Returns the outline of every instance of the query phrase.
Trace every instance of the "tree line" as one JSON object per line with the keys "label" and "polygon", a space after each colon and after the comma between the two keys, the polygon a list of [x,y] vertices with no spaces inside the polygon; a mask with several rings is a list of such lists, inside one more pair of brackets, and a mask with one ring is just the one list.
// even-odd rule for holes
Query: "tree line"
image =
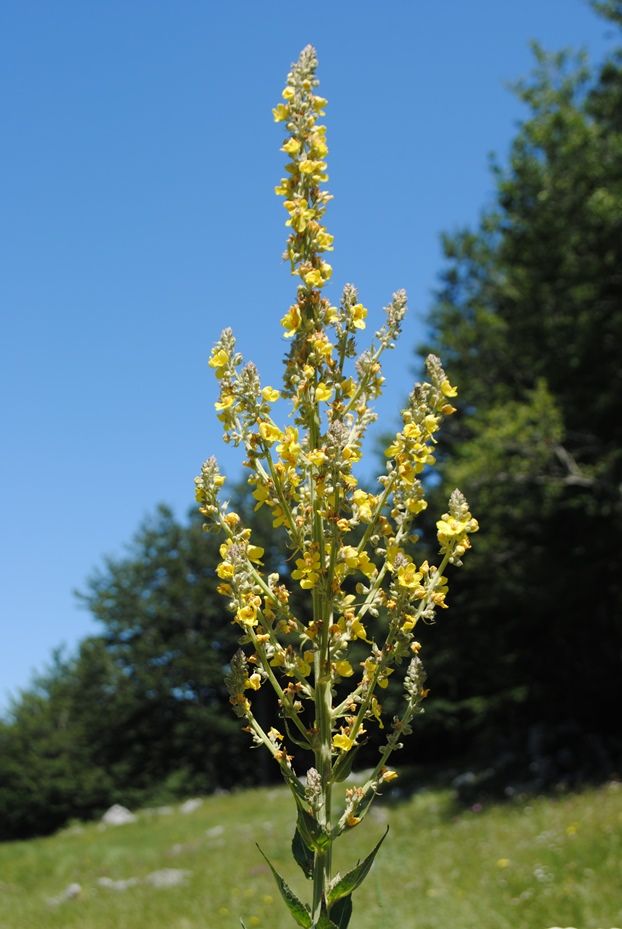
{"label": "tree line", "polygon": [[[424,537],[433,538],[433,523],[453,485],[463,488],[482,526],[470,558],[452,584],[450,615],[425,651],[431,692],[415,741],[401,762],[481,759],[481,789],[521,782],[542,786],[620,771],[622,748],[617,717],[622,701],[622,614],[621,610],[622,490],[622,52],[616,47],[597,68],[570,52],[548,55],[535,46],[535,71],[515,89],[528,110],[513,139],[508,162],[494,165],[495,195],[475,226],[444,237],[445,259],[419,360],[430,349],[442,357],[450,379],[460,387],[460,415],[452,418],[437,452],[442,482],[427,489],[431,504],[422,519]],[[82,599],[101,625],[101,633],[84,640],[74,655],[60,656],[14,702],[0,726],[0,839],[50,832],[70,819],[93,816],[111,803],[156,804],[180,796],[266,780],[274,773],[248,745],[230,708],[222,677],[236,645],[236,634],[217,589],[218,540],[204,533],[196,511],[181,523],[162,505],[139,529],[124,556],[106,561],[87,581]],[[242,485],[236,496],[270,565],[287,575],[287,560],[279,537]],[[622,27],[622,2],[610,0],[592,5],[616,28]]]}

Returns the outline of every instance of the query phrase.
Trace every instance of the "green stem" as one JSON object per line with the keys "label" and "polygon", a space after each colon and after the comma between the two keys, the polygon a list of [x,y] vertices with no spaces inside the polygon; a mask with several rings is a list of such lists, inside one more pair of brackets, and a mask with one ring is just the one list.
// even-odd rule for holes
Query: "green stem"
{"label": "green stem", "polygon": [[[317,811],[318,822],[324,832],[330,836],[331,826],[332,782],[332,690],[330,644],[330,626],[332,622],[332,593],[327,583],[327,576],[323,519],[318,510],[315,481],[310,470],[310,500],[313,517],[313,543],[320,554],[321,574],[320,581],[312,592],[313,618],[319,630],[319,640],[314,659],[315,681],[315,718],[317,730],[315,750],[315,766],[320,776],[321,791]],[[332,857],[332,840],[330,837],[327,845],[314,853],[313,877],[312,924],[313,929],[317,926],[321,916],[326,910],[327,892],[331,877]],[[310,445],[313,450],[318,447],[320,439],[320,422],[318,406],[315,402],[309,430]]]}
{"label": "green stem", "polygon": [[292,721],[301,734],[309,748],[311,748],[308,731],[302,722],[300,718],[290,703],[271,667],[262,645],[258,640],[252,628],[250,631],[252,640],[264,670],[282,706],[284,715]]}
{"label": "green stem", "polygon": [[[350,737],[355,740],[364,721],[369,708],[382,670],[390,665],[390,661],[385,656],[390,653],[390,648],[396,635],[396,629],[390,631],[383,650],[384,656],[375,669],[350,730]],[[421,602],[415,614],[415,624],[420,618],[424,611],[431,601],[431,596],[439,582],[450,556],[446,553],[437,569],[434,580],[428,589],[426,597]],[[345,753],[335,767],[335,773],[338,779],[341,770],[345,764]],[[342,705],[336,709],[340,711]]]}

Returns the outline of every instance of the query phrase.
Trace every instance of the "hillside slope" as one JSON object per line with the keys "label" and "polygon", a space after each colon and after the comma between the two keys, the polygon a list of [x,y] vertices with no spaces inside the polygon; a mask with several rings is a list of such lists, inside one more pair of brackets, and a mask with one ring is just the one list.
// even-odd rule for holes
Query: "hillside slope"
{"label": "hillside slope", "polygon": [[[547,929],[554,926],[601,929],[622,925],[622,786],[615,784],[577,794],[467,810],[457,809],[449,791],[424,791],[403,799],[396,790],[342,844],[337,866],[345,869],[370,849],[387,821],[392,828],[371,875],[356,896],[352,929]],[[259,843],[302,896],[308,893],[302,877],[288,861],[293,809],[284,788],[242,792],[206,798],[187,813],[180,807],[140,811],[135,822],[120,826],[78,825],[49,838],[0,845],[0,929],[228,929],[239,925],[239,915],[250,928],[292,929],[270,874],[254,844]],[[72,883],[74,896],[60,900]]]}

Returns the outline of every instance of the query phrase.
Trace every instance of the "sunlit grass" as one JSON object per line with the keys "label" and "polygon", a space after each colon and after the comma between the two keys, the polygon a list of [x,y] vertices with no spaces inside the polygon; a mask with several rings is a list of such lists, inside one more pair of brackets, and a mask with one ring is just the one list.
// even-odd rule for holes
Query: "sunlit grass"
{"label": "sunlit grass", "polygon": [[[544,929],[555,926],[600,929],[622,925],[622,789],[614,784],[595,791],[464,811],[456,807],[449,791],[423,791],[401,802],[382,801],[366,821],[345,839],[336,866],[344,869],[366,854],[388,821],[392,829],[369,879],[356,894],[352,929]],[[285,929],[292,926],[268,870],[255,846],[256,840],[301,895],[309,894],[304,879],[289,859],[293,812],[285,787],[208,797],[196,812],[184,815],[176,807],[168,814],[142,811],[136,823],[104,829],[96,824],[70,829],[50,838],[0,845],[0,929],[222,929],[239,926],[239,915],[250,928]],[[190,871],[185,885],[159,889],[143,882],[120,892],[97,885],[98,877],[145,879],[149,873],[168,867]],[[48,903],[74,881],[83,888],[76,898],[55,906]]]}

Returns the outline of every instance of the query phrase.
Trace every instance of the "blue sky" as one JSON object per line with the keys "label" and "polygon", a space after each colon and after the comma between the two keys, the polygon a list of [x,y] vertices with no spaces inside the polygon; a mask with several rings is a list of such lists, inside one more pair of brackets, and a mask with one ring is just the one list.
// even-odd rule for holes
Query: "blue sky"
{"label": "blue sky", "polygon": [[54,645],[74,643],[98,628],[71,594],[106,554],[120,554],[140,521],[162,500],[182,516],[192,503],[192,479],[204,458],[215,452],[231,478],[241,474],[239,455],[223,447],[213,412],[215,386],[206,358],[223,325],[233,326],[244,354],[258,364],[264,383],[278,383],[284,345],[278,321],[294,294],[294,282],[280,259],[285,239],[283,208],[272,192],[282,173],[281,131],[270,118],[291,62],[307,42],[317,45],[322,93],[328,97],[329,187],[335,196],[325,222],[335,237],[333,296],[347,280],[357,284],[373,325],[394,289],[406,287],[412,308],[400,346],[386,367],[387,389],[379,410],[384,427],[393,420],[410,385],[412,353],[441,263],[439,232],[473,222],[491,195],[488,152],[504,156],[522,110],[505,85],[527,73],[532,63],[528,43],[534,36],[548,48],[585,46],[596,61],[609,45],[608,28],[582,0],[525,0],[520,4],[490,0],[390,0],[382,6],[371,0],[305,3],[124,0],[62,0],[58,3],[8,0],[0,8],[0,111],[2,115],[0,249],[2,452],[0,474],[4,528],[0,561],[0,708],[47,660]]}

